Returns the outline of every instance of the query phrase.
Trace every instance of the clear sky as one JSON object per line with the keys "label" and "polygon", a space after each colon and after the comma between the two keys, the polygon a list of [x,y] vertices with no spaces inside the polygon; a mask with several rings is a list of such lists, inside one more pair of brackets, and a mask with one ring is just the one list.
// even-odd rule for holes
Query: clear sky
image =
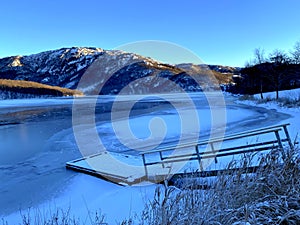
{"label": "clear sky", "polygon": [[254,49],[258,47],[264,48],[267,54],[276,48],[288,51],[293,48],[296,41],[300,40],[300,0],[294,0],[188,0],[184,1],[174,0],[39,0],[2,0],[0,4],[0,58],[13,55],[25,55],[58,48],[75,46],[98,47],[106,49],[112,49],[118,46],[137,41],[150,40],[158,40],[171,42],[184,47],[192,51],[200,57],[204,63],[237,66],[244,66],[245,62],[252,57]]}

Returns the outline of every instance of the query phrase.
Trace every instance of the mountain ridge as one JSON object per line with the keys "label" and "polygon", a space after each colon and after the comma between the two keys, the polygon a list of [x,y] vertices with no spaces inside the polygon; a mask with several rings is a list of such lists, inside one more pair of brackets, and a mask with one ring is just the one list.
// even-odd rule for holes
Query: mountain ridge
{"label": "mountain ridge", "polygon": [[[231,81],[230,74],[235,72],[237,68],[208,65],[203,65],[185,64],[173,65],[165,64],[150,58],[139,55],[118,50],[105,50],[101,48],[89,47],[71,47],[52,50],[25,56],[11,56],[0,59],[0,79],[20,80],[37,82],[43,84],[72,89],[77,89],[81,79],[91,66],[97,61],[98,67],[90,76],[94,78],[93,82],[105,87],[100,94],[118,94],[127,86],[127,94],[139,94],[153,92],[173,92],[173,86],[168,82],[162,79],[166,79],[177,85],[182,89],[186,91],[201,91],[203,88],[208,89],[215,89],[223,82],[227,83]],[[86,94],[98,94],[100,93],[89,91],[92,87],[92,84],[89,86],[78,88]],[[101,83],[104,76],[110,76],[107,84]],[[118,66],[119,70],[115,71],[112,65]],[[192,80],[196,77],[197,82]],[[214,76],[218,79],[213,80]],[[148,81],[144,82],[147,77]],[[205,66],[206,70],[202,70]],[[109,72],[114,70],[114,73]]]}

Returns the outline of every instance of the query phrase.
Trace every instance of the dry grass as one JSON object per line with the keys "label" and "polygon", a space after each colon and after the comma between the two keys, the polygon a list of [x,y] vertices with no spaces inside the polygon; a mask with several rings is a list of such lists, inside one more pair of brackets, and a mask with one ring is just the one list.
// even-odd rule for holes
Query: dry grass
{"label": "dry grass", "polygon": [[212,73],[215,77],[218,80],[219,84],[228,84],[233,82],[233,79],[232,78],[233,74],[229,73],[221,73],[216,71],[212,71]]}
{"label": "dry grass", "polygon": [[82,91],[68,89],[55,86],[45,85],[40,83],[28,81],[14,80],[0,79],[0,91],[3,91],[3,93],[8,92],[21,94],[25,95],[50,96],[66,96],[83,95]]}
{"label": "dry grass", "polygon": [[167,64],[158,63],[154,63],[150,66],[145,64],[144,66],[150,69],[154,68],[160,70],[168,70],[176,75],[177,75],[181,74],[185,72],[190,75],[191,75],[192,79],[195,76],[200,76],[196,79],[202,80],[199,78],[202,78],[203,82],[207,81],[207,79],[214,81],[214,77],[218,83],[219,84],[229,83],[232,82],[232,75],[234,74],[226,74],[211,70],[207,67],[206,66],[202,68],[201,66],[193,65],[196,67],[190,67],[192,68],[186,70],[178,67]]}
{"label": "dry grass", "polygon": [[[287,153],[288,157],[282,162],[279,151],[273,151],[265,157],[262,157],[260,162],[261,168],[256,174],[243,174],[238,171],[234,174],[228,175],[220,175],[210,184],[213,188],[206,190],[192,189],[190,184],[186,188],[178,189],[174,187],[158,187],[155,194],[154,200],[147,204],[141,216],[140,224],[194,224],[213,225],[220,224],[225,225],[252,224],[300,224],[300,171],[299,164],[300,162],[299,151],[289,150]],[[245,158],[244,162],[237,162],[244,167],[249,163],[249,158]],[[235,161],[229,167],[231,168],[237,166]]]}
{"label": "dry grass", "polygon": [[152,62],[151,65],[149,65],[144,63],[140,64],[146,68],[151,69],[155,68],[153,69],[162,70],[168,70],[175,74],[179,74],[184,72],[185,71],[181,69],[175,66],[174,66],[167,64],[155,62]]}
{"label": "dry grass", "polygon": [[[74,215],[72,216],[70,212],[70,208],[68,209],[61,209],[55,208],[57,209],[51,209],[43,210],[37,209],[33,211],[30,208],[26,211],[21,211],[20,214],[20,220],[19,225],[79,225],[83,224],[100,225],[108,225],[105,221],[105,216],[100,212],[102,211],[96,211],[94,212],[88,211],[88,214],[86,218],[79,218]],[[8,221],[7,223],[3,218],[2,220],[2,225],[8,225]]]}

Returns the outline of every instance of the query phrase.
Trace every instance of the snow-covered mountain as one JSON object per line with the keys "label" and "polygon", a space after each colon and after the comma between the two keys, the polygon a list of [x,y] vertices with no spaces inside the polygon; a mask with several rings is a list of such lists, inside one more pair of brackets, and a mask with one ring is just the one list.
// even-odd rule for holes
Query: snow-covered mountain
{"label": "snow-covered mountain", "polygon": [[97,57],[98,57],[105,52],[101,49],[95,48],[62,48],[62,49],[44,52],[27,56],[14,56],[0,59],[0,78],[4,79],[21,80],[26,80],[33,81],[45,84],[69,88],[76,88],[76,81],[72,81],[84,73],[88,66],[92,64]]}
{"label": "snow-covered mountain", "polygon": [[[204,88],[214,88],[218,86],[218,82],[212,79],[212,73],[204,70],[191,70],[192,66],[188,68],[182,65],[174,66],[166,64],[132,53],[128,53],[116,50],[104,50],[100,48],[86,48],[72,47],[49,51],[44,52],[27,56],[13,56],[0,59],[0,79],[22,80],[33,81],[45,84],[67,88],[81,90],[86,94],[116,94],[120,92],[128,94],[161,93],[177,91],[174,85],[188,91],[199,91]],[[209,71],[209,67],[202,65]]]}

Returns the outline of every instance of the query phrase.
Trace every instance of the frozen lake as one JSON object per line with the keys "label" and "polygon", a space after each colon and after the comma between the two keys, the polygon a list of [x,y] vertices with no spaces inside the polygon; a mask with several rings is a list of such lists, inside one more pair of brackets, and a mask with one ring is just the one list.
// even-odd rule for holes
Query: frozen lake
{"label": "frozen lake", "polygon": [[[221,103],[218,95],[210,95],[211,100],[214,104],[215,116],[211,115],[211,108],[208,103],[207,97],[200,93],[195,93],[190,95],[197,108],[191,108],[182,95],[173,95],[157,96],[152,98],[137,96],[126,96],[116,99],[110,96],[94,97],[87,97],[79,99],[76,113],[79,121],[75,121],[75,129],[72,119],[73,99],[60,99],[16,100],[0,101],[0,202],[0,215],[6,215],[24,208],[33,207],[58,196],[78,173],[65,169],[65,162],[82,157],[82,153],[79,149],[75,137],[86,141],[87,154],[99,151],[95,148],[94,139],[90,138],[91,131],[90,127],[86,127],[85,121],[89,121],[91,109],[95,111],[94,121],[96,130],[105,149],[115,152],[126,152],[130,154],[136,154],[136,150],[157,147],[158,139],[161,147],[178,141],[182,134],[187,141],[190,136],[208,137],[213,119],[216,124],[213,131],[217,133],[226,127],[226,133],[230,133],[276,124],[289,117],[287,115],[258,107],[238,105],[233,102],[234,97],[225,97],[225,106]],[[182,125],[181,117],[189,118],[196,110],[201,128],[197,134],[199,127],[194,118],[184,120],[188,125]],[[111,120],[111,111],[112,105],[116,100],[120,103],[115,114],[113,124]],[[127,124],[130,128],[132,133],[139,141],[135,143],[127,132]],[[175,106],[168,103],[165,99],[175,102]],[[130,111],[128,121],[126,111]],[[183,133],[181,131],[183,126],[186,126]],[[80,131],[74,135],[76,129]],[[165,130],[158,128],[162,126]],[[128,110],[129,105],[132,109]]]}

